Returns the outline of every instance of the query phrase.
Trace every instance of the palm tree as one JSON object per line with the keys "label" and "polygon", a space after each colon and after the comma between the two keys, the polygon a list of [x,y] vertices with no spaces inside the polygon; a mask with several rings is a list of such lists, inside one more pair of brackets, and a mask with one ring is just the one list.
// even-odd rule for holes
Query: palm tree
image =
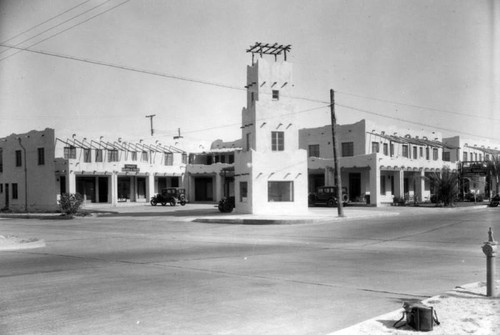
{"label": "palm tree", "polygon": [[455,203],[459,193],[458,184],[458,174],[451,172],[449,168],[444,168],[441,173],[434,173],[429,177],[432,186],[434,190],[435,194],[438,203],[442,203],[446,206],[451,206]]}
{"label": "palm tree", "polygon": [[492,180],[495,180],[495,194],[499,194],[500,184],[499,186],[500,172],[500,158],[493,155],[492,160],[487,161],[487,170],[488,175],[490,178],[490,197],[492,197],[491,192],[492,184]]}

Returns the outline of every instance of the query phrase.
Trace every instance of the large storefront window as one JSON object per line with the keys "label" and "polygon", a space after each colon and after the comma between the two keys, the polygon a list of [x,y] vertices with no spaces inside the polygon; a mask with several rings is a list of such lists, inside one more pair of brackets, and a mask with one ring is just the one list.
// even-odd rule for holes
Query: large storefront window
{"label": "large storefront window", "polygon": [[268,202],[294,202],[293,195],[293,181],[269,181],[268,184]]}

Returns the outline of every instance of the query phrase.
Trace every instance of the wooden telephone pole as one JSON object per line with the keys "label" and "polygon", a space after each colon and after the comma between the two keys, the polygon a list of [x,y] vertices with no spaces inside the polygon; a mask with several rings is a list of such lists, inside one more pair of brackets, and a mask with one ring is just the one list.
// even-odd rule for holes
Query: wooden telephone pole
{"label": "wooden telephone pole", "polygon": [[337,199],[338,217],[344,217],[342,199],[343,201],[342,194],[342,187],[341,182],[340,169],[338,168],[338,164],[336,138],[335,128],[336,124],[335,108],[334,91],[332,88],[330,91],[331,122],[333,151],[335,184],[337,191]]}
{"label": "wooden telephone pole", "polygon": [[150,125],[151,131],[151,135],[152,137],[154,133],[153,124],[153,117],[157,116],[155,115],[147,115],[146,118],[150,118]]}

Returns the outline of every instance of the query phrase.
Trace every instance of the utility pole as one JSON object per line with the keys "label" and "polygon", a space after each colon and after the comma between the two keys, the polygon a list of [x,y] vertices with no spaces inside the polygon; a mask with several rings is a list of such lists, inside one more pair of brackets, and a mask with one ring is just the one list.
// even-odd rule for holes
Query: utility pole
{"label": "utility pole", "polygon": [[154,133],[153,124],[153,117],[157,116],[155,115],[147,115],[146,118],[150,118],[150,125],[151,131],[151,135],[152,137]]}
{"label": "utility pole", "polygon": [[337,188],[337,199],[338,217],[344,217],[342,199],[343,201],[342,194],[342,189],[340,171],[338,167],[337,151],[336,146],[336,138],[335,127],[336,125],[335,108],[334,91],[332,88],[330,91],[331,122],[333,151],[335,184]]}

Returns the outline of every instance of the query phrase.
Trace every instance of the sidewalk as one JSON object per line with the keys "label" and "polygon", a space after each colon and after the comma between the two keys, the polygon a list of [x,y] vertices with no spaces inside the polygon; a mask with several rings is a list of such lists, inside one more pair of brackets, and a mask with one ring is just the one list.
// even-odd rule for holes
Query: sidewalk
{"label": "sidewalk", "polygon": [[[486,287],[484,282],[478,282],[465,285],[459,286],[452,290],[438,296],[432,297],[423,301],[423,303],[434,308],[438,317],[440,325],[434,324],[433,330],[425,333],[432,335],[447,335],[451,334],[455,335],[466,334],[496,334],[500,328],[500,298],[492,298],[486,296]],[[394,323],[400,319],[404,310],[402,308],[329,334],[327,335],[374,335],[397,334],[406,334],[410,335],[422,333],[406,325],[398,329],[394,328]],[[500,281],[496,281],[497,292],[500,285]]]}

